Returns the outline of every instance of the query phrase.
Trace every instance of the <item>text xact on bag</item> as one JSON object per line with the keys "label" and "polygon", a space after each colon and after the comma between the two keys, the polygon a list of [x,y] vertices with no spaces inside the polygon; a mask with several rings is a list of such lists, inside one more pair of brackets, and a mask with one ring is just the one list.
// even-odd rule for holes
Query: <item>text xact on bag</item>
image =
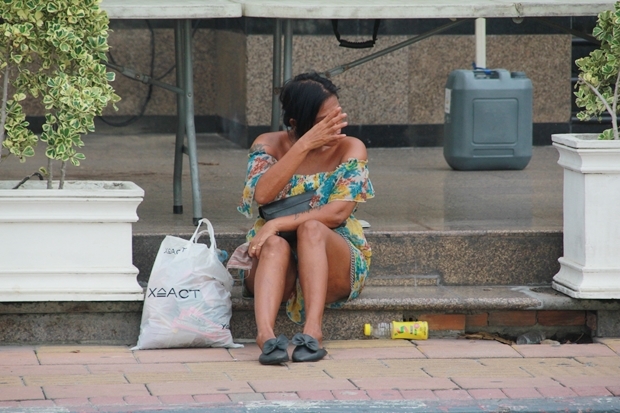
{"label": "text xact on bag", "polygon": [[[139,340],[134,349],[176,348],[183,347],[243,347],[234,343],[230,330],[230,320],[232,313],[231,292],[233,285],[232,276],[219,260],[212,224],[206,219],[202,219],[190,240],[172,236],[166,236],[159,248],[148,283],[142,317]],[[210,246],[197,242],[200,236],[208,232],[210,239]],[[208,231],[198,232],[203,223],[207,225]]]}

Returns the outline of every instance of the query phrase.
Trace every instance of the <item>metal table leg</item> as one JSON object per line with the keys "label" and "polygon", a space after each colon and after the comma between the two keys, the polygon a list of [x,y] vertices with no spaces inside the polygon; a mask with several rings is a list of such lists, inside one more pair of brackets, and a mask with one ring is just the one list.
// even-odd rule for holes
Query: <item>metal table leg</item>
{"label": "metal table leg", "polygon": [[275,28],[273,42],[273,57],[272,98],[272,108],[271,127],[271,131],[278,131],[280,127],[281,108],[279,100],[280,89],[282,84],[282,76],[281,72],[282,64],[282,25],[280,19],[275,19]]}
{"label": "metal table leg", "polygon": [[284,66],[283,71],[284,79],[284,83],[292,78],[292,59],[293,47],[292,40],[293,42],[292,22],[291,18],[285,21],[284,34]]}
{"label": "metal table leg", "polygon": [[[182,94],[176,93],[177,103],[177,128],[175,146],[173,185],[173,214],[183,214],[182,185],[183,153],[185,135],[185,115],[186,111],[184,106],[185,100]],[[175,23],[175,48],[176,76],[176,84],[178,88],[183,89],[185,81],[183,77],[184,71],[182,70],[183,62],[182,23],[178,19]]]}
{"label": "metal table leg", "polygon": [[273,44],[273,69],[272,88],[273,92],[272,101],[271,132],[280,130],[281,114],[281,109],[279,99],[280,91],[283,83],[282,78],[282,71],[284,76],[284,83],[292,77],[292,40],[293,36],[292,29],[292,21],[288,18],[284,24],[284,62],[282,62],[282,19],[275,19],[275,26]]}
{"label": "metal table leg", "polygon": [[[173,188],[174,198],[174,210],[182,212],[181,189],[182,167],[182,155],[187,154],[189,158],[190,173],[193,201],[193,222],[196,226],[202,217],[202,209],[197,156],[195,126],[194,118],[193,83],[191,19],[177,21],[175,28],[175,43],[180,52],[176,52],[177,64],[177,78],[178,86],[185,92],[180,98],[181,103],[178,107],[179,123],[177,130],[175,150],[175,164]],[[187,137],[187,146],[183,146],[183,131]]]}

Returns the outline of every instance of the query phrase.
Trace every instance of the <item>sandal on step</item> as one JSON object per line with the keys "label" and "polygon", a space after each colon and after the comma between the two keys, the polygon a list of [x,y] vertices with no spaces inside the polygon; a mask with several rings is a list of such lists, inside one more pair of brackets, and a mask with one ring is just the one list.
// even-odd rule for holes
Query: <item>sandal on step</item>
{"label": "sandal on step", "polygon": [[288,348],[288,340],[285,335],[281,335],[276,338],[270,339],[266,341],[263,345],[262,353],[259,357],[259,362],[264,365],[272,365],[284,363],[289,361],[289,358],[287,350]]}
{"label": "sandal on step", "polygon": [[325,357],[327,352],[324,348],[320,348],[319,345],[318,340],[306,334],[300,333],[296,333],[291,342],[297,346],[292,353],[292,358],[293,362],[311,362],[318,361]]}

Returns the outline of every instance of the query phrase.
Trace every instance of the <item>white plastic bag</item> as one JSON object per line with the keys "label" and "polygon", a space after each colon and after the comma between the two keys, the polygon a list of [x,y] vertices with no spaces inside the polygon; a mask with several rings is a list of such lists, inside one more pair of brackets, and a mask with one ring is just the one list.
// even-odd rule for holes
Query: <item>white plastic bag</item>
{"label": "white plastic bag", "polygon": [[[233,342],[229,324],[232,313],[231,294],[233,283],[232,276],[218,259],[215,239],[212,224],[206,219],[202,219],[189,241],[178,237],[166,236],[159,248],[149,279],[144,305],[138,342],[133,350],[188,347],[244,347]],[[197,243],[198,239],[205,231],[199,232],[200,224],[207,224],[211,245]]]}

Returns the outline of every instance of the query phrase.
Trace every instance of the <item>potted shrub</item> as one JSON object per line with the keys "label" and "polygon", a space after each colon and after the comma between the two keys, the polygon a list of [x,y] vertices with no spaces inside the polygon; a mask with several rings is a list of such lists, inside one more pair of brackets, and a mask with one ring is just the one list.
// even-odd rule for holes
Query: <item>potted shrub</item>
{"label": "potted shrub", "polygon": [[[94,131],[94,119],[107,105],[120,99],[109,84],[115,76],[106,70],[108,19],[106,13],[98,7],[99,0],[0,0],[0,77],[2,81],[2,102],[0,108],[0,171],[3,157],[16,156],[23,162],[42,147],[49,162],[36,173],[47,180],[0,181],[0,301],[119,300],[134,300],[143,298],[143,291],[136,279],[138,271],[132,264],[131,224],[137,220],[136,210],[144,195],[143,190],[131,182],[113,182],[65,181],[66,166],[69,162],[77,167],[85,157],[79,150],[83,145],[81,135]],[[45,122],[39,137],[29,128],[21,103],[28,98],[38,100],[46,109]],[[58,181],[54,179],[56,164],[60,165]]]}
{"label": "potted shrub", "polygon": [[578,116],[583,120],[601,116],[606,113],[611,116],[611,127],[599,135],[593,134],[580,135],[566,134],[553,135],[552,140],[560,155],[558,163],[564,168],[563,218],[564,222],[564,254],[559,260],[561,267],[552,284],[555,289],[575,298],[594,298],[601,299],[620,298],[620,257],[617,244],[620,239],[620,215],[618,211],[620,204],[620,144],[617,118],[620,83],[620,3],[615,3],[615,9],[600,13],[593,34],[601,43],[600,47],[591,52],[589,56],[577,60],[576,63],[580,71],[576,94],[576,103],[582,110]]}

